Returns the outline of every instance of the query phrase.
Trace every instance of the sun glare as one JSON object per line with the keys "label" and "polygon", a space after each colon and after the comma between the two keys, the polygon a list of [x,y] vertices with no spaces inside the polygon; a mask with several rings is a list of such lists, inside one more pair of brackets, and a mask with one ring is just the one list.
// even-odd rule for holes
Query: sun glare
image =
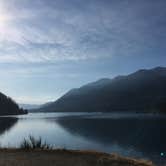
{"label": "sun glare", "polygon": [[1,14],[0,17],[0,23],[2,23],[6,21],[7,21],[7,17]]}
{"label": "sun glare", "polygon": [[0,18],[0,34],[3,35],[6,33],[7,29],[6,25],[6,21],[5,17],[1,15]]}
{"label": "sun glare", "polygon": [[7,40],[11,37],[13,38],[15,35],[14,27],[12,26],[11,21],[12,19],[9,14],[5,12],[0,10],[0,40]]}
{"label": "sun glare", "polygon": [[12,18],[12,16],[9,10],[6,9],[6,6],[5,6],[3,1],[0,1],[0,36],[1,34],[0,38],[3,39],[1,38],[5,38],[5,37],[9,32],[11,28],[10,26],[9,28],[9,24]]}
{"label": "sun glare", "polygon": [[6,32],[7,28],[7,23],[9,18],[6,14],[5,16],[5,13],[0,12],[0,32],[1,34]]}

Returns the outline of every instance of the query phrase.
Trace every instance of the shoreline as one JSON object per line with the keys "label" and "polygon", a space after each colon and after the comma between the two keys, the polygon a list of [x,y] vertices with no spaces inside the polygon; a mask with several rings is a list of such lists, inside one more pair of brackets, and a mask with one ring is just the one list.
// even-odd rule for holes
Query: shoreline
{"label": "shoreline", "polygon": [[50,166],[54,165],[59,166],[154,166],[152,162],[140,159],[136,159],[128,157],[123,157],[119,155],[115,154],[104,153],[102,152],[86,150],[76,150],[56,149],[49,150],[49,149],[44,150],[40,149],[31,149],[27,150],[23,149],[14,149],[16,148],[11,149],[3,148],[4,149],[0,149],[0,165],[7,166],[11,166],[15,165],[20,166],[30,166],[28,165],[35,166]]}

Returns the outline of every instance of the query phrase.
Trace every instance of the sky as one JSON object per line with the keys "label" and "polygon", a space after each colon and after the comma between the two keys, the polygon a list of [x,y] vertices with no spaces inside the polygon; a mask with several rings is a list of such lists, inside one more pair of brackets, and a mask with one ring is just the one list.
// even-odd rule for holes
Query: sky
{"label": "sky", "polygon": [[18,103],[35,104],[39,104],[55,100],[72,88],[76,88],[90,82],[95,81],[101,78],[111,78],[117,75],[129,74],[139,69],[145,68],[149,69],[158,66],[166,66],[166,0],[69,0],[0,0],[0,91],[11,97]]}

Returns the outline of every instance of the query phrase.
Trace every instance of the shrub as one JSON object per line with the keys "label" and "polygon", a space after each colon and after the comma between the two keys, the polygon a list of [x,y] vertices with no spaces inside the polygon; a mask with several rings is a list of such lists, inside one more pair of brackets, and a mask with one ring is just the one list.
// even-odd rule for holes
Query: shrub
{"label": "shrub", "polygon": [[40,136],[37,140],[35,137],[34,137],[30,135],[28,138],[28,139],[23,138],[25,139],[21,142],[20,147],[22,149],[28,149],[26,150],[35,149],[52,149],[52,146],[51,146],[45,142],[44,141],[44,144],[42,140]]}

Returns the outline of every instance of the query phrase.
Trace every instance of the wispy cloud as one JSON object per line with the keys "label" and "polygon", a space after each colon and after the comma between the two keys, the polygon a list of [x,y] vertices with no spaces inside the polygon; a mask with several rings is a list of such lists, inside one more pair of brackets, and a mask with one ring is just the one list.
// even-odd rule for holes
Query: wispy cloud
{"label": "wispy cloud", "polygon": [[[41,62],[69,60],[83,60],[88,59],[127,55],[139,54],[153,50],[154,47],[159,45],[157,39],[162,36],[166,25],[162,22],[164,18],[162,17],[166,14],[163,9],[165,5],[164,0],[159,3],[154,0],[140,3],[133,3],[133,1],[118,2],[105,0],[101,1],[96,0],[90,1],[85,1],[73,0],[69,3],[63,0],[51,1],[39,0],[35,1],[29,0],[12,0],[10,1],[0,0],[0,9],[3,9],[0,15],[0,19],[2,22],[0,28],[0,53],[1,51],[0,60],[1,63],[8,62],[33,62],[37,63]],[[153,9],[156,9],[159,16],[153,15]]]}

